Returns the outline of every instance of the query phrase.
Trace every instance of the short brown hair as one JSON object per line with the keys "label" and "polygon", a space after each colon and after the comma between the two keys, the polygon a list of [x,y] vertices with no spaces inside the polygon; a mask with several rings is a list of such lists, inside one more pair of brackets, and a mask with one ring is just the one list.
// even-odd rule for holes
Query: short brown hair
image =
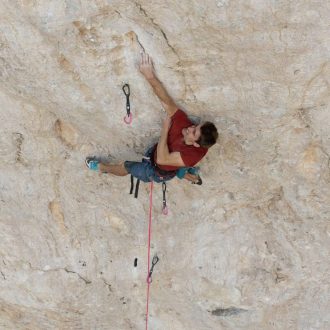
{"label": "short brown hair", "polygon": [[209,122],[205,122],[201,127],[201,135],[199,139],[195,142],[197,143],[202,147],[209,148],[216,143],[218,137],[218,133],[217,129],[213,123]]}

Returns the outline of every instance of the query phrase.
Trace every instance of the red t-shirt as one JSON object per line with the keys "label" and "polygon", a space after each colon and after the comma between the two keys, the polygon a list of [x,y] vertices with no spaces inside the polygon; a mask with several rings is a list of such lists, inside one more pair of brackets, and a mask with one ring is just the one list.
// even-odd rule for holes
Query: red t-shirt
{"label": "red t-shirt", "polygon": [[[188,119],[186,113],[179,109],[171,116],[172,124],[170,128],[168,133],[167,144],[170,152],[180,152],[183,161],[186,167],[192,167],[200,161],[206,154],[209,149],[202,147],[195,147],[192,145],[186,145],[183,139],[182,130],[184,128],[186,128],[194,124]],[[169,171],[176,170],[181,168],[177,166],[161,165],[157,165],[161,170]],[[157,149],[156,149],[154,154],[154,158],[155,164],[157,157]],[[155,148],[158,148],[156,144]]]}

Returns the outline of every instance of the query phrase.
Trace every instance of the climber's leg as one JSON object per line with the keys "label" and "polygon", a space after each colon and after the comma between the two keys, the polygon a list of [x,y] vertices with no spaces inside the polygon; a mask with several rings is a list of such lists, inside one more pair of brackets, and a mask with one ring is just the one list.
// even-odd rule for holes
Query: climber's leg
{"label": "climber's leg", "polygon": [[101,163],[100,162],[99,167],[100,172],[105,173],[110,173],[117,176],[125,176],[129,174],[126,169],[124,165],[124,163],[113,165],[115,164],[105,164]]}
{"label": "climber's leg", "polygon": [[99,171],[103,173],[109,173],[113,174],[117,176],[123,176],[128,175],[128,172],[125,167],[124,163],[118,164],[105,164],[100,161],[95,158],[97,157],[87,157],[85,161],[87,167],[92,170],[97,171]]}

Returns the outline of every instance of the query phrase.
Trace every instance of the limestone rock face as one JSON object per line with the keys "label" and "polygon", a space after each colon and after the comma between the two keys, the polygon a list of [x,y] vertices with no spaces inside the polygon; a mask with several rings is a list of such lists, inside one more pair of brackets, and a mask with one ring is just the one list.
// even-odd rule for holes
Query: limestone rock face
{"label": "limestone rock face", "polygon": [[[220,139],[201,163],[202,186],[195,186],[175,178],[168,185],[169,216],[161,215],[162,195],[160,184],[154,186],[151,257],[157,252],[160,259],[154,270],[150,294],[149,329],[234,329],[330,329],[330,221],[330,129],[330,39],[330,9],[328,1],[241,1],[219,0],[200,1],[12,0],[1,0],[0,5],[0,275],[0,329],[145,329],[149,185],[141,183],[139,199],[129,196],[129,179],[89,171],[83,163],[87,155],[101,156],[110,161],[139,160],[147,147],[159,138],[162,114],[161,105],[137,68],[140,52],[145,50],[153,57],[157,74],[182,109],[195,116],[214,121],[220,131]],[[132,125],[124,124],[125,98],[121,88],[127,81],[131,88]]]}

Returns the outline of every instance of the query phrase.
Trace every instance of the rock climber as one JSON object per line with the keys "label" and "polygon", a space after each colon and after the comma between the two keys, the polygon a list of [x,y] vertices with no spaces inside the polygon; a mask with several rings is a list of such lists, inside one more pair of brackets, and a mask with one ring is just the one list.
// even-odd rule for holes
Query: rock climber
{"label": "rock climber", "polygon": [[167,114],[162,126],[159,143],[148,149],[142,161],[140,162],[130,161],[126,161],[119,164],[107,164],[99,160],[95,157],[86,157],[86,164],[89,169],[105,173],[109,173],[119,176],[125,176],[129,174],[145,182],[163,182],[171,179],[178,175],[179,178],[184,178],[194,183],[201,179],[195,171],[190,171],[206,154],[211,146],[215,144],[218,137],[218,133],[214,124],[210,122],[206,122],[196,125],[189,119],[185,112],[180,109],[169,95],[165,88],[156,75],[152,59],[147,53],[142,53],[139,65],[139,70],[148,82],[159,99]]}

